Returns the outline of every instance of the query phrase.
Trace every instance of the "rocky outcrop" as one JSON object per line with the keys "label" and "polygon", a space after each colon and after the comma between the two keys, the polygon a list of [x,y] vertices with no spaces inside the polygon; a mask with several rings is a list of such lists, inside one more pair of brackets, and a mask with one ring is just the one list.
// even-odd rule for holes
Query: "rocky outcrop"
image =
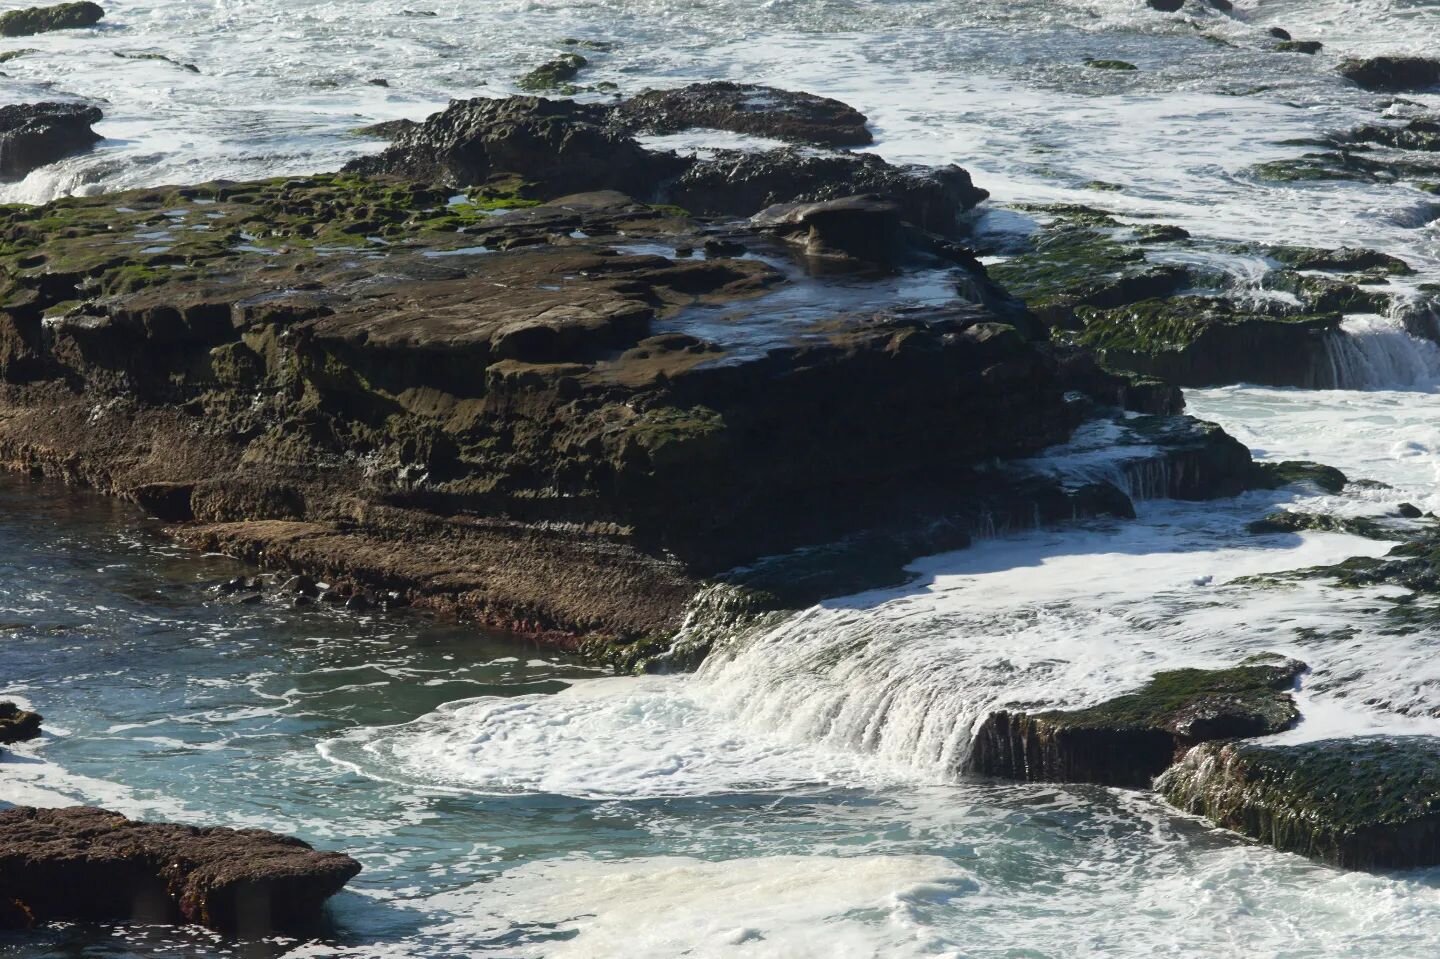
{"label": "rocky outcrop", "polygon": [[37,713],[21,709],[11,702],[0,702],[0,744],[10,744],[32,740],[40,737],[43,718]]}
{"label": "rocky outcrop", "polygon": [[939,168],[897,167],[872,154],[816,154],[795,148],[761,152],[715,151],[705,159],[698,160],[661,191],[660,198],[702,215],[748,216],[777,204],[825,202],[859,194],[880,194],[898,203],[903,218],[919,227],[942,234],[955,231],[959,217],[989,195],[974,185],[968,173],[957,165]]}
{"label": "rocky outcrop", "polygon": [[719,81],[670,90],[648,90],[623,102],[615,110],[616,121],[633,132],[672,134],[696,128],[719,130],[824,147],[839,148],[869,145],[873,141],[865,115],[839,100],[758,85]]}
{"label": "rocky outcrop", "polygon": [[1440,60],[1410,56],[1380,56],[1366,59],[1349,59],[1342,62],[1339,67],[1341,75],[1367,90],[1393,92],[1419,92],[1440,85]]}
{"label": "rocky outcrop", "polygon": [[567,644],[586,634],[641,641],[669,634],[702,579],[757,557],[869,530],[971,515],[998,481],[985,468],[1063,440],[1079,419],[1047,347],[957,292],[951,304],[847,312],[850,291],[808,317],[766,312],[770,292],[804,284],[823,305],[829,280],[782,268],[788,249],[756,233],[724,234],[766,257],[662,256],[654,250],[701,249],[717,228],[613,193],[579,195],[543,205],[476,189],[453,203],[454,190],[348,176],[147,191],[5,212],[0,228],[14,252],[0,260],[6,281],[0,327],[0,461],[117,491],[174,523],[185,541],[317,576],[340,590],[454,611]]}
{"label": "rocky outcrop", "polygon": [[645,149],[614,120],[610,107],[532,97],[458,101],[412,130],[401,132],[385,152],[353,161],[346,170],[369,175],[389,175],[462,187],[499,183],[527,198],[550,199],[579,192],[614,189],[644,200],[675,204],[696,215],[747,217],[775,204],[829,201],[860,194],[881,194],[899,204],[902,218],[918,227],[943,234],[955,231],[958,217],[987,196],[961,167],[928,168],[897,167],[871,154],[818,154],[793,148],[760,152],[720,151],[701,159]]}
{"label": "rocky outcrop", "polygon": [[515,97],[504,99],[479,98],[453,102],[449,108],[428,118],[416,128],[399,132],[389,148],[380,154],[355,160],[347,168],[350,172],[391,175],[424,182],[441,182],[458,187],[479,185],[499,179],[509,181],[510,188],[523,187],[524,194],[546,199],[586,191],[613,189],[643,197],[653,192],[656,184],[679,175],[688,164],[674,154],[646,151],[628,134],[611,126],[607,107],[535,97]]}
{"label": "rocky outcrop", "polygon": [[102,139],[91,127],[102,119],[102,111],[92,106],[81,104],[44,102],[0,107],[0,177],[22,178],[33,170],[73,154],[88,150]]}
{"label": "rocky outcrop", "polygon": [[362,870],[360,864],[346,855],[316,851],[300,840],[254,829],[237,830],[135,822],[115,813],[88,807],[45,809],[20,807],[0,811],[0,927],[27,928],[54,921],[132,921],[142,923],[192,923],[258,940],[277,931],[301,931],[318,919],[324,902]]}
{"label": "rocky outcrop", "polygon": [[104,11],[98,4],[87,2],[66,3],[45,7],[35,7],[10,11],[0,15],[0,36],[12,37],[27,36],[56,30],[82,28],[95,25],[105,16]]}
{"label": "rocky outcrop", "polygon": [[1440,739],[1427,736],[1373,736],[1282,746],[1246,743],[1206,744],[1194,749],[1156,784],[1169,801],[1179,808],[1276,848],[1349,869],[1385,869],[1426,867],[1440,864]]}
{"label": "rocky outcrop", "polygon": [[1243,312],[1224,299],[1195,297],[1179,297],[1165,300],[1151,300],[1114,309],[1082,309],[1077,312],[1084,324],[1077,340],[1095,350],[1105,365],[1149,376],[1183,387],[1206,387],[1244,382],[1262,385],[1314,388],[1334,385],[1328,362],[1327,338],[1338,333],[1341,314],[1300,314]]}
{"label": "rocky outcrop", "polygon": [[986,719],[976,734],[965,770],[972,773],[1026,781],[1084,783],[1147,789],[1154,779],[1197,743],[1277,733],[1293,726],[1300,718],[1290,693],[1305,664],[1277,657],[1254,657],[1234,669],[1215,671],[1189,669],[1160,673],[1142,690],[1084,710],[1035,713],[997,712]]}

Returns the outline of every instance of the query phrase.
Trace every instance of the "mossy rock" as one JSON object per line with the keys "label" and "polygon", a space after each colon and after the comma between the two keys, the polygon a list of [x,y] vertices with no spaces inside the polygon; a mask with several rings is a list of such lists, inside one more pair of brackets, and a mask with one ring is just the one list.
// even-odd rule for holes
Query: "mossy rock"
{"label": "mossy rock", "polygon": [[1296,661],[1268,654],[1249,659],[1230,670],[1183,669],[1159,673],[1141,690],[1083,710],[1042,712],[1033,714],[1001,712],[990,715],[977,733],[966,768],[969,772],[1027,781],[1082,782],[1143,789],[1192,745],[1212,740],[1269,735],[1291,728],[1300,718],[1290,693],[1305,665]]}
{"label": "mossy rock", "polygon": [[1324,337],[1338,329],[1341,314],[1265,314],[1238,310],[1229,301],[1210,297],[1185,296],[1166,299],[1151,299],[1110,309],[1079,307],[1075,312],[1083,326],[1074,340],[1096,351],[1106,367],[1152,376],[1180,387],[1203,387],[1247,382],[1265,385],[1315,387],[1329,367]]}
{"label": "mossy rock", "polygon": [[1104,70],[1126,72],[1138,71],[1138,67],[1134,64],[1127,61],[1115,59],[1088,59],[1084,62],[1088,68]]}
{"label": "mossy rock", "polygon": [[33,7],[0,14],[0,36],[14,37],[27,36],[58,30],[90,27],[98,23],[105,15],[103,8],[92,2],[74,2],[45,7]]}
{"label": "mossy rock", "polygon": [[1257,535],[1269,535],[1307,531],[1338,532],[1378,540],[1395,540],[1402,537],[1399,532],[1374,519],[1362,517],[1349,517],[1293,511],[1277,511],[1247,525],[1248,532]]}
{"label": "mossy rock", "polygon": [[1364,248],[1344,247],[1330,249],[1293,246],[1273,246],[1264,250],[1270,257],[1294,269],[1354,273],[1371,273],[1381,275],[1411,275],[1416,271],[1404,260],[1381,252]]}
{"label": "mossy rock", "polygon": [[1246,743],[1200,745],[1156,784],[1168,800],[1178,808],[1277,848],[1352,870],[1426,867],[1440,864],[1440,738],[1425,736],[1372,736],[1284,746]]}
{"label": "mossy rock", "polygon": [[580,54],[572,53],[564,53],[542,64],[520,78],[518,84],[521,89],[531,92],[540,93],[550,92],[571,95],[579,90],[569,82],[576,78],[581,70],[589,65],[588,59]]}
{"label": "mossy rock", "polygon": [[1254,489],[1280,489],[1288,486],[1303,485],[1312,486],[1326,493],[1337,495],[1343,491],[1349,483],[1347,476],[1339,469],[1309,461],[1282,461],[1278,462],[1260,462],[1255,464]]}

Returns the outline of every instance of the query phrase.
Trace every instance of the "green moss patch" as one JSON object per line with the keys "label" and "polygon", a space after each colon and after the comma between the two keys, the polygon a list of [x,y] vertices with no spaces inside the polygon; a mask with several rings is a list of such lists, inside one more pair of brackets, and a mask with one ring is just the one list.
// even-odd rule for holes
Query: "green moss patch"
{"label": "green moss patch", "polygon": [[1168,800],[1178,807],[1270,845],[1347,868],[1404,868],[1440,864],[1440,738],[1425,736],[1381,737],[1330,740],[1290,746],[1241,743],[1199,746],[1157,784]]}

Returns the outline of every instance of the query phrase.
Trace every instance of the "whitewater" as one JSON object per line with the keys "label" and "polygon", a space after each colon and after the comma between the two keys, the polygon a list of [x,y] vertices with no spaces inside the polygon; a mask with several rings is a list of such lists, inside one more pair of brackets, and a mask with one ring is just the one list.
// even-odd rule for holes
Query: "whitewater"
{"label": "whitewater", "polygon": [[[730,637],[694,675],[618,677],[467,629],[399,616],[215,605],[199,586],[239,573],[235,563],[174,548],[127,506],[51,485],[0,479],[0,696],[37,704],[53,720],[45,739],[0,756],[0,804],[99,804],[128,814],[284,831],[357,856],[367,869],[333,904],[335,942],[253,944],[243,955],[425,957],[1194,957],[1407,959],[1440,953],[1440,870],[1351,875],[1246,842],[1133,791],[978,782],[956,775],[977,724],[995,708],[1084,707],[1131,690],[1167,667],[1226,667],[1255,652],[1290,654],[1312,665],[1297,696],[1304,718],[1287,742],[1380,731],[1440,734],[1440,634],[1392,628],[1384,589],[1350,590],[1274,575],[1387,551],[1392,544],[1336,533],[1251,535],[1246,524],[1278,508],[1355,517],[1389,515],[1403,502],[1440,512],[1440,330],[1425,285],[1440,283],[1440,197],[1400,184],[1266,182],[1249,168],[1305,152],[1294,142],[1440,104],[1440,95],[1398,104],[1343,84],[1332,69],[1338,56],[1432,52],[1440,39],[1440,5],[1414,0],[1241,0],[1230,14],[1196,5],[1176,19],[1124,0],[711,0],[395,0],[114,0],[100,30],[26,37],[27,54],[5,62],[4,103],[82,97],[103,102],[102,146],[0,187],[0,201],[30,203],[145,185],[319,173],[384,145],[355,131],[379,120],[422,118],[454,98],[506,94],[565,37],[600,42],[586,82],[615,82],[623,93],[723,77],[837,96],[869,115],[879,154],[893,161],[962,164],[992,196],[971,225],[998,258],[1029,223],[1012,208],[1025,203],[1095,203],[1128,221],[1178,224],[1203,241],[1195,255],[1259,297],[1254,261],[1219,248],[1251,242],[1367,247],[1406,259],[1417,271],[1391,285],[1410,300],[1393,315],[1351,315],[1329,345],[1330,389],[1187,389],[1188,412],[1221,425],[1263,460],[1313,459],[1370,482],[1340,493],[1256,492],[1206,505],[1157,499],[1109,432],[1089,430],[1028,464],[1037,471],[1112,479],[1140,497],[1135,521],[1099,520],[981,540],[965,551],[915,559],[907,585],[834,600]],[[104,932],[67,927],[0,945],[3,956],[201,956],[233,949],[196,930],[125,927]],[[1327,46],[1315,57],[1269,53],[1259,41],[1274,26]],[[1086,69],[1085,57],[1119,57],[1142,67],[1132,74]],[[683,150],[731,143],[703,132],[666,139]]]}

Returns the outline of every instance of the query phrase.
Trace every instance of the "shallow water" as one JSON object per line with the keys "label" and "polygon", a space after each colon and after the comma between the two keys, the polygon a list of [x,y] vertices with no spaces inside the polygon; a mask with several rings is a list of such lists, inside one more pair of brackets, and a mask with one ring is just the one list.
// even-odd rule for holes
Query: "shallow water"
{"label": "shallow water", "polygon": [[[1405,502],[1440,511],[1440,352],[1387,318],[1352,316],[1333,357],[1348,391],[1191,390],[1191,411],[1220,423],[1267,459],[1314,459],[1386,484],[1336,496],[1254,493],[1215,505],[1143,501],[1139,518],[1008,536],[916,563],[911,585],[828,602],[722,649],[696,676],[616,679],[501,637],[413,618],[221,603],[210,587],[238,572],[233,562],[174,549],[128,507],[47,485],[0,480],[0,693],[34,703],[49,719],[47,736],[0,761],[0,803],[94,802],[135,815],[277,829],[356,855],[367,869],[332,905],[331,927],[317,943],[224,944],[197,930],[69,927],[0,942],[3,956],[473,956],[1295,957],[1412,957],[1440,951],[1440,872],[1352,876],[1252,845],[1127,791],[970,782],[954,774],[975,723],[995,706],[1093,704],[1169,666],[1225,666],[1252,652],[1286,652],[1310,663],[1295,740],[1380,729],[1437,732],[1440,698],[1434,630],[1397,630],[1385,591],[1340,593],[1312,580],[1265,588],[1234,580],[1383,552],[1388,545],[1336,534],[1252,537],[1243,526],[1276,507],[1378,516]],[[323,171],[378,145],[347,132],[373,120],[423,116],[452,97],[502,93],[568,36],[612,42],[583,80],[617,82],[625,90],[726,76],[838,95],[871,115],[879,152],[892,160],[963,163],[996,198],[978,225],[998,240],[1029,225],[998,203],[1075,201],[1184,226],[1202,240],[1200,255],[1245,285],[1258,264],[1217,244],[1250,240],[1370,246],[1406,258],[1421,272],[1409,285],[1440,280],[1440,201],[1405,186],[1264,183],[1248,167],[1305,152],[1286,143],[1374,117],[1383,99],[1346,88],[1331,71],[1340,54],[1433,50],[1440,37],[1440,6],[1384,0],[1251,0],[1231,16],[1196,8],[1177,20],[1124,0],[971,3],[954,0],[718,0],[462,0],[413,17],[401,3],[254,0],[111,2],[104,28],[13,42],[40,51],[7,62],[7,98],[73,95],[106,99],[103,148],[0,189],[0,199],[25,201],[146,184]],[[1033,465],[1088,476],[1118,469],[1110,435],[1088,433]],[[1272,24],[1328,44],[1319,57],[1267,53],[1261,37]],[[1142,69],[1121,75],[1084,66],[1085,57],[1123,57]],[[926,302],[934,278],[878,292]],[[779,295],[795,317],[813,309],[802,288]],[[200,69],[117,56],[158,51]],[[730,142],[701,133],[671,143],[696,149]]]}

